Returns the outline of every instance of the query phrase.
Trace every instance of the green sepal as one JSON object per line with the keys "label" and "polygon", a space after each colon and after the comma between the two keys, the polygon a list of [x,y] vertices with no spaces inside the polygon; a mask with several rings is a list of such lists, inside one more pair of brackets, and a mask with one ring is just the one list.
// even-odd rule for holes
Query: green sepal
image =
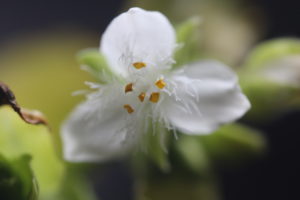
{"label": "green sepal", "polygon": [[31,157],[28,155],[23,155],[16,159],[8,160],[0,154],[0,197],[6,200],[37,200],[39,192],[37,182],[35,178],[31,169],[30,164]]}
{"label": "green sepal", "polygon": [[182,134],[179,139],[180,140],[174,141],[176,151],[177,151],[183,162],[183,163],[193,171],[199,174],[205,174],[210,170],[211,166],[210,159],[207,154],[206,150],[204,149],[199,137],[200,136],[193,136]]}
{"label": "green sepal", "polygon": [[107,63],[104,55],[100,53],[98,49],[87,49],[80,51],[77,56],[78,60],[78,61],[83,67],[83,69],[87,71],[96,78],[99,82],[103,83],[107,83],[108,82],[113,78],[117,78]]}
{"label": "green sepal", "polygon": [[146,140],[147,144],[147,148],[146,151],[149,157],[162,171],[167,172],[169,171],[171,166],[170,165],[168,158],[168,150],[167,148],[169,136],[169,132],[165,127],[158,123],[155,123],[151,126],[150,126],[148,131]]}
{"label": "green sepal", "polygon": [[188,20],[180,25],[176,28],[177,36],[177,43],[180,45],[175,53],[175,59],[176,63],[173,67],[179,67],[194,61],[198,60],[201,56],[201,52],[200,48],[201,38],[200,29],[201,19],[198,17],[193,17]]}

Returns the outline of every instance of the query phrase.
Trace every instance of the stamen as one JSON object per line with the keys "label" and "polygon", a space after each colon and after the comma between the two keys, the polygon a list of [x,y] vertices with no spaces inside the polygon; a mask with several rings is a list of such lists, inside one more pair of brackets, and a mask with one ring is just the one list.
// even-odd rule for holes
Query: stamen
{"label": "stamen", "polygon": [[123,107],[125,108],[123,109],[126,109],[129,114],[134,112],[134,110],[129,104],[125,104]]}
{"label": "stamen", "polygon": [[161,94],[157,92],[153,92],[150,97],[149,100],[154,103],[157,103],[159,99],[160,95]]}
{"label": "stamen", "polygon": [[130,83],[126,85],[125,88],[125,93],[133,91],[133,83]]}
{"label": "stamen", "polygon": [[141,102],[143,102],[145,98],[146,94],[143,92],[141,93],[140,94],[138,97]]}
{"label": "stamen", "polygon": [[161,80],[156,81],[155,85],[160,89],[163,89],[166,85],[166,83],[162,80],[164,79],[159,79]]}
{"label": "stamen", "polygon": [[146,67],[146,63],[142,62],[137,62],[133,63],[133,65],[136,69],[140,69]]}

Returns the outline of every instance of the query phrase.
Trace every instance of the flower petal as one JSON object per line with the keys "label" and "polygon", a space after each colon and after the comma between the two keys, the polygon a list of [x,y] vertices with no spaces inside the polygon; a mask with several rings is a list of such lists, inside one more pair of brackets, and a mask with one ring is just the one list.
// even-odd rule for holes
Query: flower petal
{"label": "flower petal", "polygon": [[175,32],[172,26],[166,17],[160,13],[155,11],[148,11],[138,8],[131,8],[129,11],[120,15],[113,20],[103,34],[100,49],[102,53],[106,56],[108,62],[115,72],[121,74],[119,75],[127,76],[128,71],[128,67],[132,67],[132,64],[136,62],[143,62],[148,65],[169,62],[171,58],[176,42]]}
{"label": "flower petal", "polygon": [[101,161],[121,156],[130,150],[134,144],[135,140],[128,135],[126,120],[126,116],[128,116],[125,110],[114,101],[114,104],[108,102],[104,102],[96,98],[92,98],[87,101],[79,105],[73,112],[69,118],[64,124],[62,128],[62,135],[65,160],[76,162],[90,162]]}
{"label": "flower petal", "polygon": [[167,98],[162,107],[162,114],[169,123],[183,132],[189,134],[206,134],[214,131],[219,125],[233,121],[239,118],[250,108],[250,104],[248,100],[241,91],[238,85],[236,75],[232,70],[218,62],[212,61],[205,61],[192,64],[183,69],[185,71],[177,72],[172,78],[176,87],[175,93],[168,98]]}

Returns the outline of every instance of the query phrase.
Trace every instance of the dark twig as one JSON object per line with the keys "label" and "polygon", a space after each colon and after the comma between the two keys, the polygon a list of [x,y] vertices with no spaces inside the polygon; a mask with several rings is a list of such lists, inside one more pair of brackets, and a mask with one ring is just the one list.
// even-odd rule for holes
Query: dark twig
{"label": "dark twig", "polygon": [[41,124],[48,126],[48,124],[46,120],[42,114],[40,112],[36,111],[31,111],[24,109],[19,106],[17,102],[14,94],[9,88],[7,85],[1,82],[0,83],[0,106],[7,105],[11,106],[16,113],[27,123],[36,125]]}

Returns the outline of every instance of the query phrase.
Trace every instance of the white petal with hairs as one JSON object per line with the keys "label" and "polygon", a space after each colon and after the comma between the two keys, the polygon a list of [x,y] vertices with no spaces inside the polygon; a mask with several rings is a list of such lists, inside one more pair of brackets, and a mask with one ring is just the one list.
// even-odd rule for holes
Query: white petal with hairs
{"label": "white petal with hairs", "polygon": [[176,46],[175,31],[166,17],[158,12],[148,11],[138,8],[132,8],[127,12],[120,15],[113,20],[104,33],[101,41],[100,50],[107,60],[114,73],[122,78],[122,82],[114,81],[105,85],[99,85],[98,91],[89,95],[87,101],[78,106],[69,117],[62,127],[62,133],[64,153],[66,160],[77,162],[91,162],[102,161],[122,156],[133,150],[143,138],[151,124],[158,122],[170,130],[178,130],[183,133],[196,135],[211,133],[222,124],[231,122],[241,117],[250,107],[250,103],[241,91],[235,73],[228,67],[218,62],[209,60],[191,63],[172,72],[173,54]]}

